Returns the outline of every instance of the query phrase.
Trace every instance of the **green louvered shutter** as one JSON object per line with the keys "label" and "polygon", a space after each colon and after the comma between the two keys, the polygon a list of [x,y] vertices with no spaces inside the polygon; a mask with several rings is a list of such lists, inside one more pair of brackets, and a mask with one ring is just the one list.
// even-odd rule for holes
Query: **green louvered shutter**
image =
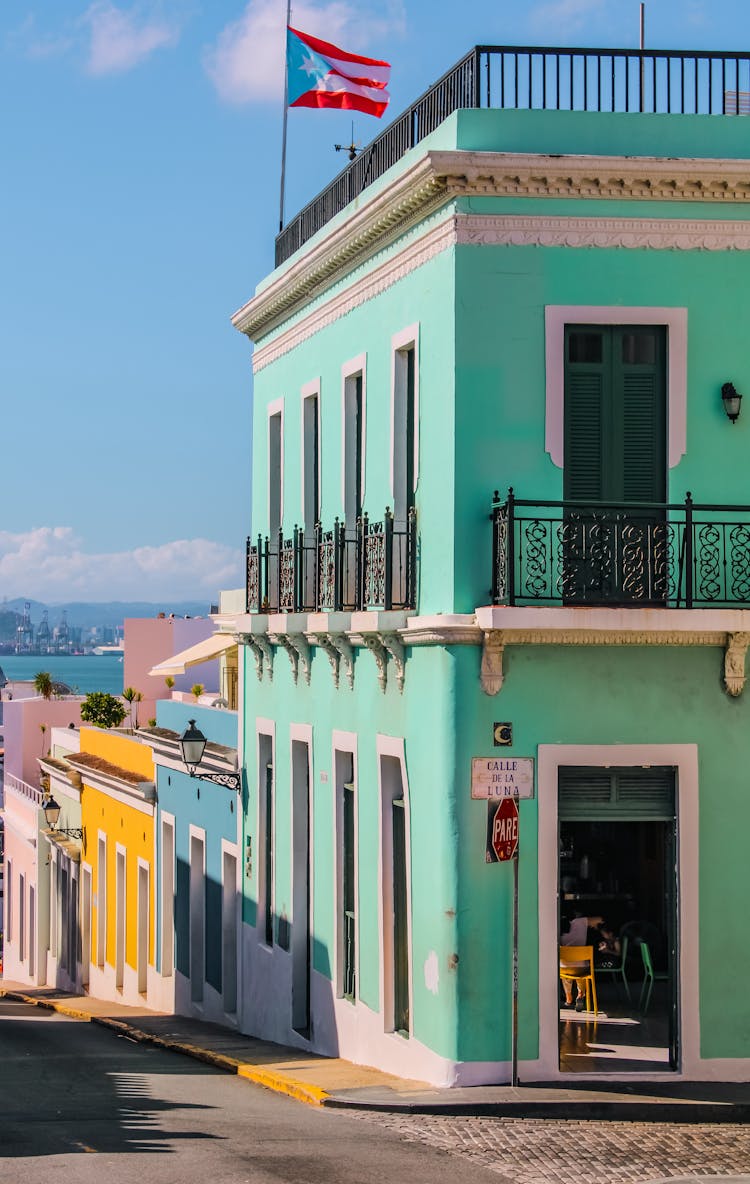
{"label": "green louvered shutter", "polygon": [[603,500],[607,495],[605,488],[605,445],[608,423],[608,410],[611,399],[610,335],[608,330],[594,326],[567,326],[565,337],[564,496],[566,500]]}
{"label": "green louvered shutter", "polygon": [[666,329],[656,326],[614,326],[568,325],[565,332],[564,495],[566,500],[661,502],[666,501]]}
{"label": "green louvered shutter", "polygon": [[561,767],[559,771],[559,816],[561,821],[608,821],[671,820],[675,815],[675,787],[674,770],[668,767],[607,769],[586,767]]}
{"label": "green louvered shutter", "polygon": [[613,345],[613,388],[617,399],[616,414],[622,425],[622,496],[624,501],[641,502],[666,502],[666,409],[665,386],[665,330],[658,327],[621,327],[615,331],[616,335]]}

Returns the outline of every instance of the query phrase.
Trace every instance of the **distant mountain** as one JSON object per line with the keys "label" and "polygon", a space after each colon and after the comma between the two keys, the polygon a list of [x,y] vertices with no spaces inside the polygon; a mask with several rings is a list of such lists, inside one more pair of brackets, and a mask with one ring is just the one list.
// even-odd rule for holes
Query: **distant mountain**
{"label": "distant mountain", "polygon": [[16,598],[0,603],[0,613],[23,612],[25,604],[29,603],[32,622],[37,625],[46,609],[51,627],[57,623],[63,611],[67,614],[68,625],[73,627],[110,626],[122,625],[125,618],[143,618],[156,617],[159,612],[172,613],[177,617],[208,615],[211,606],[207,601],[163,602],[156,603],[144,602],[74,602],[51,604],[20,598]]}

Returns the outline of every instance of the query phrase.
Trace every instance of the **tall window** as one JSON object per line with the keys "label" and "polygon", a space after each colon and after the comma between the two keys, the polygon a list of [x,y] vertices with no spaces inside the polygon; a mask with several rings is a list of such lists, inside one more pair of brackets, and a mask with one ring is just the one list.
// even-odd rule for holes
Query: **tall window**
{"label": "tall window", "polygon": [[337,810],[338,861],[338,945],[340,964],[338,988],[341,995],[353,1001],[357,993],[357,909],[356,866],[356,808],[354,772],[354,754],[350,751],[335,751],[335,775]]}
{"label": "tall window", "polygon": [[268,448],[269,532],[272,544],[275,544],[282,521],[282,412],[278,411],[268,417]]}
{"label": "tall window", "polygon": [[315,392],[303,397],[303,505],[304,527],[306,536],[311,539],[320,516],[320,451],[319,428],[319,394]]}
{"label": "tall window", "polygon": [[363,401],[363,373],[359,372],[345,377],[344,384],[344,513],[347,535],[354,531],[356,524],[362,513],[363,471],[364,412]]}
{"label": "tall window", "polygon": [[161,972],[163,976],[173,975],[174,963],[174,898],[175,876],[175,849],[174,824],[162,819],[161,899]]}
{"label": "tall window", "polygon": [[260,852],[260,861],[258,871],[258,894],[259,898],[258,923],[262,928],[262,936],[266,945],[271,946],[274,940],[274,861],[273,857],[274,801],[273,737],[267,734],[258,734],[258,785]]}
{"label": "tall window", "polygon": [[410,1034],[410,915],[408,857],[408,835],[405,790],[401,758],[390,755],[380,755],[382,860],[383,918],[383,966],[386,1028],[405,1036]]}
{"label": "tall window", "polygon": [[107,904],[107,845],[105,837],[100,836],[98,842],[97,877],[97,964],[100,968],[104,967],[106,959]]}
{"label": "tall window", "polygon": [[393,430],[392,446],[394,513],[394,527],[401,530],[405,526],[409,511],[414,506],[415,480],[416,399],[416,346],[412,343],[402,348],[395,349],[394,356]]}
{"label": "tall window", "polygon": [[664,602],[668,562],[664,530],[664,511],[653,505],[666,502],[667,469],[666,330],[660,325],[567,325],[565,335],[564,498],[578,504],[565,509],[562,583],[565,601],[591,603]]}
{"label": "tall window", "polygon": [[202,837],[191,835],[190,842],[190,971],[191,1001],[202,1002],[204,995],[205,963],[205,845]]}

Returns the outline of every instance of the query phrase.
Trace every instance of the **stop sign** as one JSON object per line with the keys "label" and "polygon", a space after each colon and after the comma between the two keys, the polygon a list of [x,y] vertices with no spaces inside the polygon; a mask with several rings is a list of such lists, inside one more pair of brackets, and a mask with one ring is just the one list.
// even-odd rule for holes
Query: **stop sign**
{"label": "stop sign", "polygon": [[491,857],[500,862],[511,860],[515,856],[518,845],[518,809],[515,801],[511,796],[501,800],[497,806],[492,820],[490,836]]}

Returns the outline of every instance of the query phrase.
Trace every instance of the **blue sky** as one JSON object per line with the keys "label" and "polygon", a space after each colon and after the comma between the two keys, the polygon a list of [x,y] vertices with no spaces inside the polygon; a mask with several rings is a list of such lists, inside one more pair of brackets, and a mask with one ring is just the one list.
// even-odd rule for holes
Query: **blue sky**
{"label": "blue sky", "polygon": [[[25,595],[44,600],[212,597],[219,587],[241,586],[244,539],[251,526],[250,487],[251,353],[229,319],[271,267],[277,221],[285,0],[4,0],[0,11],[1,213],[0,356],[3,510],[0,534],[0,597]],[[393,63],[390,113],[394,116],[474,44],[638,45],[638,0],[476,0],[469,6],[438,0],[307,0],[293,6],[292,23],[305,31]],[[647,46],[672,48],[750,48],[750,7],[745,0],[648,0]],[[346,163],[332,145],[350,140],[351,116],[341,112],[294,110],[290,115],[286,213],[291,216]],[[365,144],[389,119],[355,116],[355,140]]]}

